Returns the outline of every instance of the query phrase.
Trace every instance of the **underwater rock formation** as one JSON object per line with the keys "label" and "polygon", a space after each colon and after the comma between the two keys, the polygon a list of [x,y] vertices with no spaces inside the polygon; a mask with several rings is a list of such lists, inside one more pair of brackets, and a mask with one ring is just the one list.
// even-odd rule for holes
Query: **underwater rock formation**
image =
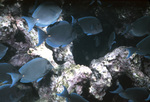
{"label": "underwater rock formation", "polygon": [[[23,16],[29,16],[30,14],[28,12],[30,7],[33,7],[34,1],[35,0],[31,0],[31,5],[28,1],[22,0],[4,0],[4,2],[0,3],[0,42],[9,48],[6,54],[0,61],[1,62],[10,63],[18,69],[32,59],[37,57],[41,57],[46,59],[52,64],[54,68],[46,75],[43,78],[40,82],[34,82],[26,84],[20,84],[18,81],[18,87],[25,91],[25,96],[19,101],[24,102],[66,102],[64,98],[57,96],[56,93],[60,93],[63,89],[63,84],[67,88],[69,93],[75,92],[83,97],[90,102],[127,102],[127,100],[122,99],[118,96],[108,92],[115,89],[116,84],[118,81],[126,88],[133,86],[142,87],[149,89],[150,75],[149,65],[149,60],[140,55],[134,54],[129,58],[127,58],[128,53],[129,52],[125,49],[131,46],[135,47],[134,46],[146,36],[138,38],[128,33],[124,35],[121,35],[124,31],[127,25],[133,22],[140,17],[145,16],[150,14],[150,5],[148,1],[142,2],[130,1],[120,0],[112,2],[108,1],[106,2],[101,0],[102,6],[95,3],[89,6],[90,0],[75,0],[63,0],[61,5],[63,10],[62,14],[59,20],[66,20],[70,23],[71,15],[77,18],[88,16],[94,16],[101,20],[102,25],[104,31],[100,34],[89,36],[84,35],[83,32],[80,36],[81,29],[73,28],[79,30],[77,39],[65,47],[53,48],[44,43],[37,47],[36,45],[38,42],[38,34],[35,28],[28,32],[28,26],[25,20],[20,18]],[[113,45],[111,50],[109,50],[108,45],[108,38],[112,32],[116,32],[115,44]],[[125,75],[132,81],[128,82],[127,78],[120,80],[123,75]],[[55,0],[53,1],[60,2],[59,0]],[[39,28],[44,30],[47,28]],[[42,3],[42,0],[38,1]],[[4,85],[1,82],[0,85]],[[128,86],[129,83],[131,86]]]}

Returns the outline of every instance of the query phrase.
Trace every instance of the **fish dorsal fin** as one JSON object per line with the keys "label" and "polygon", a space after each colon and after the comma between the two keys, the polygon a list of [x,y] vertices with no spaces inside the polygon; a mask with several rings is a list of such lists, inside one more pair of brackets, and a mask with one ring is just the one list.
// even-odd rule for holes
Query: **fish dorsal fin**
{"label": "fish dorsal fin", "polygon": [[29,28],[28,31],[29,32],[30,32],[36,23],[37,20],[31,17],[27,17],[23,16],[22,18],[26,20],[27,23]]}
{"label": "fish dorsal fin", "polygon": [[56,95],[67,98],[68,96],[69,98],[69,95],[66,87],[64,86],[63,85],[64,89],[62,92],[62,93]]}
{"label": "fish dorsal fin", "polygon": [[10,87],[14,86],[22,77],[22,75],[18,73],[6,73],[11,76],[12,80],[12,83]]}
{"label": "fish dorsal fin", "polygon": [[35,46],[38,46],[42,44],[48,36],[46,33],[39,28],[37,28],[38,34],[38,44]]}

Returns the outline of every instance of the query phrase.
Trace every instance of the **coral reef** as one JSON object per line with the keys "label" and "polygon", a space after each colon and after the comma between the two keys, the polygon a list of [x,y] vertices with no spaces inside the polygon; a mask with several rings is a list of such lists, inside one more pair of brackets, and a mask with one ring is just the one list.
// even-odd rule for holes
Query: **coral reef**
{"label": "coral reef", "polygon": [[[129,58],[127,60],[128,51],[125,49],[129,46],[135,46],[143,37],[136,38],[130,34],[120,35],[124,30],[126,25],[131,23],[141,16],[148,15],[150,14],[150,5],[148,1],[143,2],[140,6],[140,2],[130,1],[126,2],[125,0],[121,1],[108,2],[102,1],[102,5],[100,6],[96,4],[89,6],[90,0],[86,1],[81,1],[79,0],[73,1],[64,0],[63,7],[64,11],[59,20],[65,19],[71,22],[70,18],[67,16],[72,15],[76,18],[81,17],[85,15],[93,15],[101,19],[104,27],[104,32],[100,34],[92,36],[88,36],[82,35],[70,44],[65,47],[53,48],[44,43],[37,47],[38,37],[36,29],[32,29],[31,32],[28,32],[28,27],[26,21],[20,17],[26,14],[27,16],[27,10],[28,6],[24,6],[25,0],[12,0],[12,2],[5,0],[0,0],[0,42],[9,47],[7,53],[4,57],[0,62],[10,63],[18,68],[25,64],[32,59],[38,57],[42,57],[47,59],[54,67],[39,83],[35,82],[27,84],[20,84],[19,81],[17,86],[21,89],[25,91],[25,96],[19,102],[65,102],[65,98],[60,97],[55,94],[63,91],[63,84],[68,89],[69,93],[74,92],[84,97],[90,102],[127,102],[127,100],[121,98],[117,95],[113,95],[108,92],[115,89],[117,82],[123,83],[123,87],[127,88],[132,86],[143,87],[149,90],[150,75],[149,64],[149,60],[140,55],[134,54]],[[108,50],[107,45],[107,40],[106,40],[113,30],[116,32],[116,39],[115,39],[117,43],[113,46],[111,51]],[[78,30],[78,36],[83,31],[76,26]],[[124,75],[129,78],[121,80],[119,79]],[[98,45],[95,40],[96,36],[100,41]],[[100,46],[101,43],[104,46]],[[104,38],[101,36],[105,36]]]}

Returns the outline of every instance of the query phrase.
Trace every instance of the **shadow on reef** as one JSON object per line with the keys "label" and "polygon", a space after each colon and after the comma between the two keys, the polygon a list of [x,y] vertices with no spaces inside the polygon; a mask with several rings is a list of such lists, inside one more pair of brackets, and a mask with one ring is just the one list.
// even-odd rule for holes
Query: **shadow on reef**
{"label": "shadow on reef", "polygon": [[[144,13],[147,7],[147,6],[146,2],[140,3],[139,2],[135,3],[136,0],[131,1],[125,3],[125,0],[119,0],[112,2],[108,0],[105,0],[109,2],[106,2],[102,1],[103,5],[99,6],[95,4],[91,6],[87,6],[90,0],[61,0],[66,2],[63,5],[63,15],[64,20],[66,20],[72,15],[76,18],[92,15],[97,17],[102,22],[103,28],[103,32],[99,34],[90,36],[84,35],[79,37],[74,41],[73,42],[72,50],[74,58],[76,64],[85,65],[89,66],[89,65],[93,59],[97,59],[104,56],[105,55],[114,49],[119,46],[134,46],[145,37],[132,37],[134,36],[128,34],[124,35],[121,35],[122,29],[124,25],[124,23],[130,23],[136,19],[142,16],[143,16],[143,11]],[[103,98],[103,101],[100,101],[95,98],[95,96],[90,95],[89,90],[90,84],[89,80],[81,86],[83,86],[83,90],[82,96],[89,100],[89,102],[126,102],[128,101],[122,98],[117,94],[111,94],[109,91],[115,90],[118,86],[116,84],[117,79],[123,86],[124,89],[131,87],[133,87],[132,85],[133,81],[128,77],[124,73],[124,75],[117,77],[118,79],[113,78],[111,88],[110,86],[106,92],[106,94]],[[31,83],[24,85],[30,87],[27,91],[29,94],[23,98],[21,102],[30,102],[29,99],[34,100],[39,99],[40,94],[39,96],[38,90],[34,87],[37,85],[38,87],[42,87],[42,86],[46,87],[50,85],[51,85],[51,78],[54,74],[53,72],[49,72],[39,83],[34,82],[36,83],[31,84]],[[29,14],[30,9],[34,4],[36,0],[31,0],[30,2],[26,0],[21,1],[15,0],[5,0],[4,4],[10,5],[15,3],[17,2],[21,2],[22,15],[26,16],[31,15],[31,13]],[[4,43],[4,45],[8,46],[9,48],[7,52],[7,53],[2,60],[2,61],[6,62],[10,60],[12,56],[14,56],[16,52],[17,49],[16,49],[10,45]],[[22,31],[18,30],[14,37],[15,38],[15,42],[20,42],[27,43],[26,40],[25,36]],[[110,34],[115,31],[116,34],[117,32],[115,41],[118,42],[114,45],[113,45],[111,50],[109,50],[108,43],[109,38]],[[62,52],[60,51],[64,49],[59,48],[53,55],[54,59],[57,64],[62,64],[65,62],[64,60],[58,61],[56,53]],[[48,47],[46,43],[46,47],[50,49],[54,52],[54,50],[52,47]],[[40,0],[37,0],[39,4],[44,1]],[[61,2],[58,0],[53,0],[55,1],[59,3]],[[126,16],[125,18],[121,17],[121,15]],[[84,3],[85,3],[86,7],[83,7]],[[140,4],[140,8],[138,8],[139,6]],[[91,72],[94,73],[94,71]]]}
{"label": "shadow on reef", "polygon": [[14,37],[16,41],[16,42],[20,42],[27,43],[25,37],[24,33],[20,30],[18,30]]}
{"label": "shadow on reef", "polygon": [[[104,5],[99,6],[94,4],[94,7],[90,6],[86,8],[79,10],[73,12],[72,15],[73,14],[75,18],[80,16],[77,11],[83,12],[86,9],[87,12],[82,13],[80,14],[91,15],[96,15],[100,20],[103,26],[103,32],[96,35],[88,36],[84,36],[80,37],[76,40],[73,43],[73,53],[74,59],[76,64],[81,64],[86,65],[88,66],[93,59],[98,59],[96,58],[102,57],[109,52],[116,48],[120,46],[136,46],[136,45],[140,40],[144,38],[145,37],[134,37],[131,35],[127,34],[126,36],[122,35],[121,34],[122,31],[118,31],[118,29],[119,29],[126,24],[133,22],[138,16],[143,16],[143,12],[145,11],[148,6],[147,2],[143,2],[127,1],[122,1],[118,0],[114,2],[109,1],[105,1]],[[109,37],[112,32],[115,32],[116,34],[116,40],[115,38],[116,43],[113,45],[111,50],[109,50],[108,45],[108,43]],[[127,14],[125,13],[129,11],[134,11],[132,15]],[[126,16],[126,20],[122,17],[119,16],[125,15]],[[122,6],[123,10],[119,10]],[[133,7],[131,7],[131,4],[133,4]],[[139,10],[137,12],[137,9],[141,9]],[[75,2],[74,6],[76,4]],[[118,12],[115,11],[118,10]],[[98,11],[95,10],[97,9]]]}
{"label": "shadow on reef", "polygon": [[49,73],[45,75],[43,79],[38,83],[38,87],[44,86],[45,87],[49,86],[51,81],[51,78],[54,74],[54,72],[50,71]]}
{"label": "shadow on reef", "polygon": [[100,57],[102,57],[109,52],[108,46],[108,42],[110,34],[114,31],[114,27],[110,24],[109,23],[109,22],[102,20],[103,30],[103,32],[99,34],[90,36],[85,36],[87,35],[78,38],[78,39],[73,42],[73,52],[72,50],[74,58],[74,59],[76,63],[77,64],[86,65],[88,66],[90,64],[91,60],[96,59]]}
{"label": "shadow on reef", "polygon": [[21,102],[36,102],[34,101],[39,99],[39,97],[38,92],[35,88],[32,83],[26,83],[28,84],[24,84],[22,87],[22,89],[27,89],[24,91],[26,91],[25,95],[21,100]]}

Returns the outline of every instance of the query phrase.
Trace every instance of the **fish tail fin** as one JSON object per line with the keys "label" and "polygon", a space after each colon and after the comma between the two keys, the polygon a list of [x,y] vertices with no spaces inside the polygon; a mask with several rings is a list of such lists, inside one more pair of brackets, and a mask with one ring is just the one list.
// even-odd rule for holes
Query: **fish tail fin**
{"label": "fish tail fin", "polygon": [[37,28],[38,34],[38,44],[35,46],[37,46],[41,45],[48,36],[46,33],[39,28]]}
{"label": "fish tail fin", "polygon": [[22,77],[21,74],[17,73],[6,73],[11,76],[12,80],[12,83],[10,87],[13,87],[21,78]]}
{"label": "fish tail fin", "polygon": [[124,91],[124,90],[120,83],[119,83],[118,87],[119,86],[115,91],[110,91],[110,93],[119,93],[123,91]]}
{"label": "fish tail fin", "polygon": [[29,33],[31,31],[34,26],[36,22],[36,20],[35,19],[31,17],[27,17],[23,16],[22,18],[26,20],[27,23],[29,28],[28,31]]}
{"label": "fish tail fin", "polygon": [[99,0],[97,0],[97,3],[100,5],[102,5],[102,2]]}
{"label": "fish tail fin", "polygon": [[145,98],[145,101],[149,101],[150,99],[150,94],[146,100]]}
{"label": "fish tail fin", "polygon": [[102,4],[100,0],[92,0],[89,5],[95,4],[93,3],[95,2],[99,4],[99,5],[103,5]]}
{"label": "fish tail fin", "polygon": [[64,89],[62,92],[62,93],[59,94],[57,93],[58,96],[65,97],[65,98],[69,97],[69,95],[66,87],[64,86],[63,85]]}
{"label": "fish tail fin", "polygon": [[127,24],[126,27],[125,31],[120,35],[123,35],[129,32],[129,30],[133,27],[131,25]]}
{"label": "fish tail fin", "polygon": [[131,55],[132,57],[132,54],[136,52],[137,49],[132,47],[128,48],[127,47],[128,53],[129,51],[127,58],[128,59]]}
{"label": "fish tail fin", "polygon": [[113,45],[117,42],[115,41],[114,40],[110,46],[109,45],[109,50],[111,50]]}
{"label": "fish tail fin", "polygon": [[95,1],[96,0],[92,0],[89,5],[92,5]]}
{"label": "fish tail fin", "polygon": [[71,14],[72,21],[72,25],[75,25],[73,24],[77,23],[77,21]]}

